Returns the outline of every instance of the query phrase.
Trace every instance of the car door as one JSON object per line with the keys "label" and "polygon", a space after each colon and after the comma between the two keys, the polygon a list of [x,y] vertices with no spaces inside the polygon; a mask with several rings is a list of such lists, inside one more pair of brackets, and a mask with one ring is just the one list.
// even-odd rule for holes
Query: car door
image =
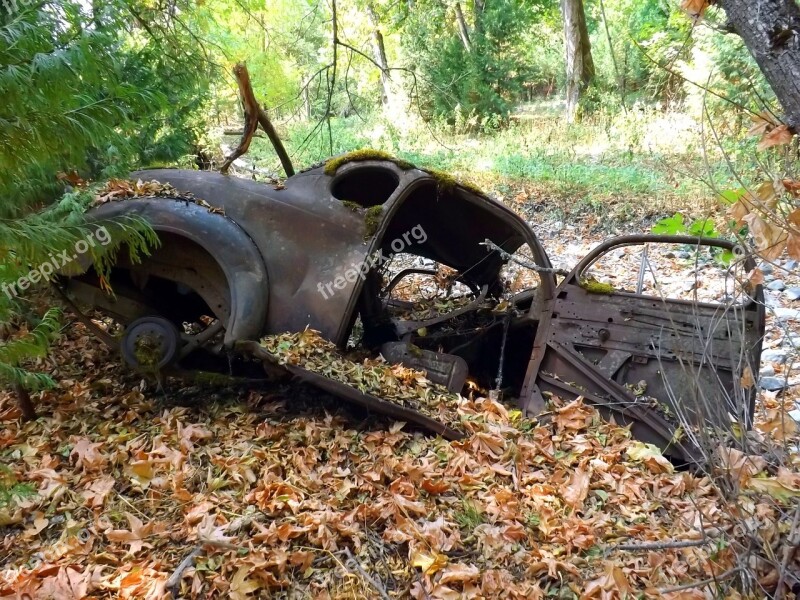
{"label": "car door", "polygon": [[[542,340],[543,350],[536,380],[539,394],[549,392],[564,398],[582,396],[619,424],[631,426],[636,437],[655,443],[676,459],[699,461],[697,431],[710,431],[701,425],[730,430],[735,422],[747,428],[752,424],[756,387],[753,374],[758,374],[765,318],[762,286],[748,286],[744,274],[756,265],[729,241],[694,237],[638,235],[610,239],[588,254],[557,288],[552,311],[543,324]],[[656,276],[654,265],[666,271]],[[598,270],[600,262],[610,266]],[[710,280],[722,279],[722,286]]]}

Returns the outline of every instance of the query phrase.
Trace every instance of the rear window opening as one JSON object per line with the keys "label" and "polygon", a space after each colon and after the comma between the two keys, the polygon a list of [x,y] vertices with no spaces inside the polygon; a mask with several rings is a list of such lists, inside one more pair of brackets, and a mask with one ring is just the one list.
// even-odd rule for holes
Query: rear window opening
{"label": "rear window opening", "polygon": [[372,166],[354,169],[336,178],[332,185],[331,193],[338,200],[355,203],[365,208],[384,204],[391,196],[399,185],[399,178],[391,169],[381,167]]}

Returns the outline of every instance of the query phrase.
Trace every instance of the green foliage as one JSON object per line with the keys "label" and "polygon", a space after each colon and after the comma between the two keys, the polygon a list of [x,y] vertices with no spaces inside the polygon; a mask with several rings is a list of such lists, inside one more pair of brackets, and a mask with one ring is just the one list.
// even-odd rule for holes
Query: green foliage
{"label": "green foliage", "polygon": [[[55,177],[58,172],[74,170],[91,177],[122,173],[133,165],[155,159],[174,160],[193,149],[197,130],[187,126],[205,100],[208,83],[208,68],[199,68],[187,41],[169,29],[169,17],[155,9],[147,9],[133,0],[115,0],[96,5],[89,15],[86,3],[75,1],[27,5],[19,3],[20,11],[11,15],[0,7],[0,140],[0,190],[6,202],[0,203],[0,216],[17,214],[29,206],[53,201],[63,188]],[[137,18],[147,26],[134,34],[130,21]]]}
{"label": "green foliage", "polygon": [[716,230],[714,222],[710,219],[699,219],[695,220],[690,223],[686,223],[682,214],[677,213],[672,216],[660,220],[651,228],[652,234],[673,235],[688,235],[698,237],[706,237],[715,238],[720,237],[720,233]]}
{"label": "green foliage", "polygon": [[35,486],[27,482],[23,483],[19,482],[13,470],[4,464],[0,463],[0,509],[6,508],[13,504],[18,500],[25,500],[35,497],[37,494]]}
{"label": "green foliage", "polygon": [[[454,10],[447,4],[430,0],[415,2],[412,8],[404,7],[402,40],[405,52],[417,67],[420,98],[424,98],[422,109],[429,116],[442,118],[453,124],[470,124],[474,116],[508,115],[516,102],[524,98],[525,86],[536,70],[525,62],[525,51],[520,49],[526,29],[545,11],[539,3],[521,3],[510,0],[487,3],[483,12],[467,14],[470,43],[469,51],[459,36]],[[492,120],[484,120],[483,125],[491,124]],[[503,121],[494,120],[495,126]]]}
{"label": "green foliage", "polygon": [[[172,15],[134,0],[117,0],[93,4],[64,0],[54,3],[6,3],[0,6],[0,163],[0,284],[9,291],[20,278],[29,276],[64,251],[73,254],[76,243],[88,240],[101,225],[107,229],[111,243],[89,245],[88,254],[101,272],[108,270],[117,249],[126,244],[134,258],[154,243],[154,234],[145,223],[134,220],[88,225],[82,215],[93,196],[91,191],[64,193],[66,186],[57,176],[60,172],[78,172],[64,179],[92,178],[123,173],[133,166],[155,160],[173,162],[197,150],[204,127],[202,105],[207,101],[210,67],[197,64],[196,48],[175,29],[177,14],[192,7],[188,0]],[[32,390],[52,384],[50,378],[25,371],[26,360],[42,356],[58,329],[59,312],[52,308],[29,331],[0,342],[0,383],[19,383]],[[19,321],[20,300],[10,292],[0,294],[0,322]]]}
{"label": "green foliage", "polygon": [[49,310],[31,332],[11,341],[0,343],[0,382],[21,384],[30,390],[37,390],[49,387],[54,383],[48,375],[30,373],[19,366],[23,361],[44,356],[60,327],[59,319],[60,311],[54,308]]}

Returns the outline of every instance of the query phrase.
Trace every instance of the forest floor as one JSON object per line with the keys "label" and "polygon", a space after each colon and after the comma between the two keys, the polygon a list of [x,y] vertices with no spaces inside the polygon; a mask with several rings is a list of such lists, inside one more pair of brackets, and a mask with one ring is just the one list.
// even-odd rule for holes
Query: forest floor
{"label": "forest floor", "polygon": [[[39,395],[37,421],[24,424],[10,394],[0,393],[0,523],[4,535],[0,549],[0,598],[160,598],[172,590],[175,597],[250,598],[613,598],[632,597],[686,599],[728,597],[765,597],[786,571],[797,574],[798,564],[781,554],[781,541],[793,543],[791,502],[800,491],[800,480],[791,451],[780,463],[731,451],[722,455],[728,476],[709,476],[676,470],[657,450],[632,439],[629,430],[602,421],[590,406],[553,399],[547,420],[524,420],[514,408],[483,398],[464,399],[458,410],[471,435],[461,442],[449,442],[386,419],[372,417],[308,388],[292,386],[182,388],[175,382],[158,391],[123,369],[79,324],[68,328],[53,355],[38,366],[59,380],[58,388]],[[537,208],[529,190],[519,189],[512,200],[528,214],[556,265],[570,266],[611,231],[590,215],[568,224]],[[788,413],[795,409],[796,386],[784,393],[760,392],[756,436],[796,450],[795,427]],[[773,351],[763,366],[782,378],[796,356],[792,343],[800,336],[800,318],[776,318],[772,311],[765,346]],[[693,275],[688,261],[666,264],[677,284]],[[771,304],[793,305],[786,292],[771,294]],[[800,282],[785,277],[788,289]]]}

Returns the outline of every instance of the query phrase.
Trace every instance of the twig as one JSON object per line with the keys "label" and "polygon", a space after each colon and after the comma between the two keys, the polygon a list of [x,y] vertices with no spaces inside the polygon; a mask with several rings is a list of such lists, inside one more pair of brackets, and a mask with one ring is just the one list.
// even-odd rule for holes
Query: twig
{"label": "twig", "polygon": [[[198,545],[184,558],[169,578],[165,587],[171,594],[173,598],[178,598],[180,582],[184,571],[193,566],[196,558],[202,554],[206,545],[236,550],[243,547],[218,540],[206,539],[201,538]],[[224,530],[224,534],[234,534],[243,528],[249,526],[256,517],[256,515],[246,515],[233,520]]]}
{"label": "twig", "polygon": [[380,595],[383,600],[392,600],[381,583],[374,580],[362,567],[353,555],[349,548],[345,548],[344,552],[349,560],[355,567],[359,573]]}
{"label": "twig", "polygon": [[707,538],[703,538],[698,540],[672,540],[656,542],[646,542],[634,544],[620,544],[609,548],[609,551],[615,550],[628,551],[640,551],[672,549],[695,547],[706,545],[715,541]]}
{"label": "twig", "polygon": [[184,571],[191,567],[193,567],[196,559],[203,551],[202,545],[194,548],[191,553],[187,555],[174,571],[167,581],[165,586],[173,598],[178,598],[180,590],[179,588],[182,577]]}
{"label": "twig", "polygon": [[566,276],[570,273],[563,269],[548,267],[543,267],[527,261],[524,261],[508,253],[499,246],[487,238],[483,243],[479,244],[486,246],[489,250],[493,250],[499,253],[503,259],[509,260],[519,265],[541,273],[549,273]]}
{"label": "twig", "polygon": [[660,594],[666,594],[699,587],[703,587],[722,581],[731,577],[740,571],[742,567],[735,567],[717,576],[695,582],[691,582],[677,586],[660,590],[659,591]]}
{"label": "twig", "polygon": [[776,589],[775,596],[776,600],[783,600],[784,594],[784,583],[786,576],[788,564],[796,549],[798,544],[798,523],[800,523],[800,503],[795,508],[794,515],[789,538],[785,547],[780,570],[779,571],[779,577]]}

